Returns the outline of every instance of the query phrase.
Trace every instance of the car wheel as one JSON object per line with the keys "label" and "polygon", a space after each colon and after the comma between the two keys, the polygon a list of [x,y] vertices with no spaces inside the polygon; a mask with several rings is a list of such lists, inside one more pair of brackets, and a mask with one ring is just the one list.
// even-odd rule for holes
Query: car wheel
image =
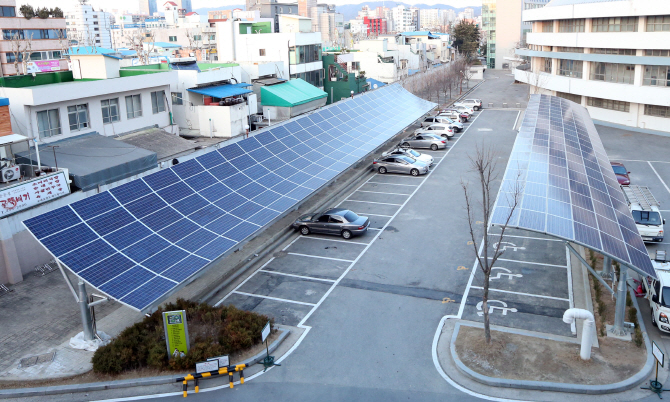
{"label": "car wheel", "polygon": [[438,150],[438,146],[436,144],[432,144],[430,147],[431,150],[436,151]]}
{"label": "car wheel", "polygon": [[651,318],[652,324],[657,327],[658,327],[658,325],[655,319],[655,315],[653,310],[652,308],[651,314]]}
{"label": "car wheel", "polygon": [[352,233],[348,230],[343,230],[341,233],[342,237],[345,239],[350,239],[352,237]]}
{"label": "car wheel", "polygon": [[309,235],[310,233],[310,229],[306,226],[301,226],[300,229],[300,233],[303,235]]}
{"label": "car wheel", "polygon": [[378,171],[380,174],[384,174],[388,171],[387,170],[386,168],[382,166],[383,167],[379,167]]}
{"label": "car wheel", "polygon": [[474,106],[473,110],[475,111],[479,111],[481,109],[477,106]]}
{"label": "car wheel", "polygon": [[444,138],[448,140],[450,137],[446,134],[445,134],[440,135]]}
{"label": "car wheel", "polygon": [[412,169],[410,172],[411,175],[414,176],[418,176],[419,174],[419,173],[418,169]]}
{"label": "car wheel", "polygon": [[405,142],[400,145],[403,147],[409,148],[410,146],[411,145],[407,142]]}

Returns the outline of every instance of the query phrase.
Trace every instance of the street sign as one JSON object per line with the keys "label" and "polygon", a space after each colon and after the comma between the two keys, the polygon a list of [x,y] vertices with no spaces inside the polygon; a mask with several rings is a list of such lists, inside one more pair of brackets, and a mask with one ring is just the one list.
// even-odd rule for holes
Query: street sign
{"label": "street sign", "polygon": [[662,368],[664,365],[664,354],[655,342],[656,341],[652,341],[652,353],[653,355],[661,366]]}
{"label": "street sign", "polygon": [[163,312],[163,319],[167,351],[169,358],[180,356],[184,356],[188,352],[190,345],[189,346],[188,326],[187,326],[185,310],[181,310],[179,311]]}
{"label": "street sign", "polygon": [[226,367],[230,365],[229,358],[228,354],[223,356],[219,356],[206,359],[209,361],[216,360],[218,360],[219,364],[219,368],[224,367]]}
{"label": "street sign", "polygon": [[270,334],[271,330],[270,322],[268,321],[265,327],[263,328],[262,333],[262,342],[266,342],[265,341]]}
{"label": "street sign", "polygon": [[217,359],[215,360],[209,360],[204,362],[200,362],[196,363],[196,373],[200,374],[201,373],[220,370],[219,369],[219,360]]}

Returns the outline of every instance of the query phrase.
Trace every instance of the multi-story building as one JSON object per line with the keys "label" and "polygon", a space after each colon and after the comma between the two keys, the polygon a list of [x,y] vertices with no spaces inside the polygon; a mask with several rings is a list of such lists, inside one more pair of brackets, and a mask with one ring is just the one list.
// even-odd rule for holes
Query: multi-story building
{"label": "multi-story building", "polygon": [[305,17],[309,17],[311,18],[313,7],[314,9],[317,5],[317,0],[299,0],[297,1],[298,5],[298,11],[299,15]]}
{"label": "multi-story building", "polygon": [[140,13],[151,16],[155,14],[158,10],[157,5],[157,0],[139,0],[139,3]]}
{"label": "multi-story building", "polygon": [[37,18],[27,19],[18,14],[15,0],[0,0],[0,29],[2,33],[0,40],[0,61],[1,65],[0,72],[1,76],[20,74],[24,74],[23,53],[17,51],[17,45],[24,49],[29,41],[31,42],[31,50],[30,59],[40,71],[51,71],[68,70],[67,63],[62,56],[62,52],[67,49],[67,43],[65,30],[67,21],[63,18],[56,18],[50,17],[46,19]]}
{"label": "multi-story building", "polygon": [[295,15],[299,15],[298,11],[299,7],[298,3],[278,2],[275,0],[246,0],[246,10],[249,11],[259,10],[261,18],[268,18],[274,20],[273,28],[273,32],[278,33],[279,31],[279,16],[283,14]]}
{"label": "multi-story building", "polygon": [[72,44],[80,46],[94,46],[106,48],[113,48],[111,31],[112,23],[112,14],[101,10],[96,10],[89,4],[87,0],[79,0],[72,9],[65,12],[67,36]]}
{"label": "multi-story building", "polygon": [[388,33],[387,32],[387,22],[385,18],[374,18],[364,17],[363,21],[368,28],[368,34],[372,36],[376,36]]}
{"label": "multi-story building", "polygon": [[463,11],[465,19],[474,19],[475,17],[473,8],[467,7],[469,8],[465,8],[465,10]]}
{"label": "multi-story building", "polygon": [[605,7],[595,1],[573,0],[564,0],[554,6],[551,2],[546,8],[525,10],[523,20],[531,22],[533,31],[527,35],[528,49],[517,49],[517,54],[530,58],[529,70],[516,69],[514,73],[516,80],[529,83],[532,91],[560,96],[581,104],[586,107],[594,120],[605,124],[670,132],[670,2],[656,2],[632,0],[608,1]]}
{"label": "multi-story building", "polygon": [[414,31],[419,30],[420,26],[419,9],[414,7],[410,8],[403,5],[398,5],[392,9],[392,15],[394,31],[397,32],[401,32]]}
{"label": "multi-story building", "polygon": [[386,20],[386,31],[389,32],[394,32],[392,19],[393,17],[392,10],[389,8],[380,6],[376,8],[376,13],[375,11],[376,18],[382,18]]}
{"label": "multi-story building", "polygon": [[443,10],[435,9],[422,9],[420,13],[420,29],[424,29],[428,30],[435,29],[441,25],[441,21],[440,17]]}
{"label": "multi-story building", "polygon": [[319,17],[319,21],[318,32],[321,32],[323,42],[329,46],[337,46],[342,42],[344,35],[344,18],[342,14],[333,12],[326,13],[322,13]]}

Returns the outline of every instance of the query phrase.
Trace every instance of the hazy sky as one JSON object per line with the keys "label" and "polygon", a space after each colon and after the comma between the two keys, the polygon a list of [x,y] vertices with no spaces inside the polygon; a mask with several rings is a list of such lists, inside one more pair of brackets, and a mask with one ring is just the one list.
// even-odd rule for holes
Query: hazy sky
{"label": "hazy sky", "polygon": [[[102,9],[106,11],[111,11],[111,9],[119,9],[137,12],[139,9],[139,0],[89,0],[92,5],[98,9]],[[481,0],[405,0],[404,2],[410,4],[435,4],[437,3],[456,7],[477,6],[481,6]],[[210,8],[226,8],[227,6],[244,4],[245,0],[192,0],[193,7],[197,9],[205,7]],[[34,7],[55,7],[55,0],[31,0],[30,3]],[[356,0],[327,0],[326,3],[339,5],[364,3],[364,1]],[[57,2],[58,6],[65,10],[71,5],[75,4],[75,0],[62,0]],[[167,0],[157,0],[159,6]],[[388,1],[389,6],[396,2]],[[22,4],[21,1],[17,1],[17,5]]]}

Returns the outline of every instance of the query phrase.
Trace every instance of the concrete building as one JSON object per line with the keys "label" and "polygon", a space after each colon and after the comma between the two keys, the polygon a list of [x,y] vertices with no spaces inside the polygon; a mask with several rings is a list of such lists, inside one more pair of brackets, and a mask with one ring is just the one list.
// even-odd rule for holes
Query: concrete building
{"label": "concrete building", "polygon": [[372,36],[376,36],[380,35],[387,34],[387,20],[384,18],[374,18],[364,17],[363,22],[367,27],[368,35]]}
{"label": "concrete building", "polygon": [[139,0],[139,5],[140,13],[147,15],[152,16],[158,11],[157,4],[157,0]]}
{"label": "concrete building", "polygon": [[317,0],[299,0],[297,1],[298,5],[298,12],[300,16],[313,18],[312,17],[312,11],[317,5]]}
{"label": "concrete building", "polygon": [[560,96],[581,104],[587,108],[594,121],[606,124],[640,129],[670,132],[670,3],[644,0],[624,0],[607,2],[605,8],[602,2],[578,0],[563,0],[555,5],[551,3],[544,8],[526,10],[523,14],[523,20],[532,23],[532,32],[527,35],[527,48],[517,50],[518,55],[530,58],[529,70],[516,69],[514,73],[517,80],[531,84],[531,91]]}
{"label": "concrete building", "polygon": [[111,31],[112,23],[112,14],[101,10],[96,10],[89,4],[87,0],[79,0],[73,7],[65,12],[67,35],[72,45],[79,46],[96,46],[106,48],[113,48]]}
{"label": "concrete building", "polygon": [[[62,56],[62,52],[67,49],[67,40],[59,41],[59,37],[65,38],[66,19],[49,17],[45,19],[38,18],[26,19],[18,13],[15,0],[0,0],[0,30],[3,34],[0,38],[0,76],[13,75],[25,72],[21,53],[15,54],[16,47],[12,40],[16,36],[22,49],[26,46],[28,39],[33,38],[31,46],[32,51],[30,59],[40,72],[67,70],[67,63]],[[18,58],[18,65],[14,64]]]}
{"label": "concrete building", "polygon": [[[408,60],[406,55],[402,55],[398,45],[395,41],[395,37],[379,37],[375,39],[362,40],[353,47],[358,51],[349,53],[353,55],[353,61],[359,63],[352,69],[357,72],[356,67],[360,70],[365,71],[365,76],[386,83],[392,83],[408,76]],[[403,51],[410,46],[403,45]]]}
{"label": "concrete building", "polygon": [[323,54],[323,63],[326,74],[324,81],[324,91],[328,94],[327,105],[349,97],[353,91],[354,95],[370,90],[370,86],[367,82],[364,73],[366,71],[361,69],[360,62],[355,61],[353,53],[347,53],[343,54],[337,53]]}
{"label": "concrete building", "polygon": [[420,17],[418,8],[411,7],[409,8],[403,5],[398,5],[392,9],[393,28],[395,32],[416,31],[420,29]]}
{"label": "concrete building", "polygon": [[278,2],[275,0],[247,0],[246,10],[251,11],[258,10],[260,13],[260,17],[270,19],[274,22],[272,32],[279,33],[279,16],[284,14],[293,15],[299,15],[298,10],[298,3]]}

